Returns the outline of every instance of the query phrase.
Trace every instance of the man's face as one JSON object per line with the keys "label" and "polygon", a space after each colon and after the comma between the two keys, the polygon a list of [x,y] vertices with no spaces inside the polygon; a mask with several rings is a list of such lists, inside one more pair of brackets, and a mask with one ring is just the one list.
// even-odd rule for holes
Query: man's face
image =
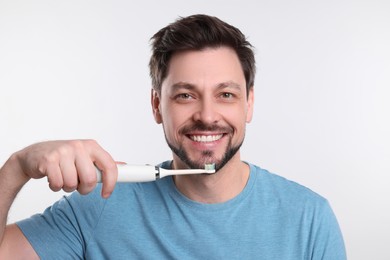
{"label": "man's face", "polygon": [[204,168],[205,163],[215,163],[217,170],[223,167],[230,159],[235,158],[239,160],[239,155],[238,151],[244,139],[246,123],[251,121],[253,109],[253,89],[251,89],[247,99],[246,82],[241,65],[235,52],[227,47],[209,48],[199,51],[186,51],[175,53],[171,58],[166,79],[162,83],[161,93],[152,92],[152,104],[155,118],[158,123],[162,123],[167,143],[174,153],[174,160],[177,167]]}

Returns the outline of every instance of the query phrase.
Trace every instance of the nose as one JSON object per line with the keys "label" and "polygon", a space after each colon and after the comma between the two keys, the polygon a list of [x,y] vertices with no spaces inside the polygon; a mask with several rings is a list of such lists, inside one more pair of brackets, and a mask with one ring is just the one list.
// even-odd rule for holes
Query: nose
{"label": "nose", "polygon": [[204,99],[200,100],[193,116],[194,121],[199,121],[205,124],[214,124],[218,122],[220,118],[220,114],[218,111],[218,105],[215,101],[210,98],[206,99]]}

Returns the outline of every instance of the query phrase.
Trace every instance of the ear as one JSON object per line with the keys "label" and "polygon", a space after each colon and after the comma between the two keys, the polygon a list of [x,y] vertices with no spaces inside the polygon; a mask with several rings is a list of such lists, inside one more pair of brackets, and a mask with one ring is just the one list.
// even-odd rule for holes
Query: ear
{"label": "ear", "polygon": [[246,122],[249,123],[251,122],[253,115],[254,97],[254,87],[252,86],[249,90],[247,101],[247,109]]}
{"label": "ear", "polygon": [[151,92],[151,102],[153,115],[155,119],[156,123],[160,124],[161,122],[162,124],[162,117],[160,111],[160,96],[158,92],[156,90],[152,89]]}

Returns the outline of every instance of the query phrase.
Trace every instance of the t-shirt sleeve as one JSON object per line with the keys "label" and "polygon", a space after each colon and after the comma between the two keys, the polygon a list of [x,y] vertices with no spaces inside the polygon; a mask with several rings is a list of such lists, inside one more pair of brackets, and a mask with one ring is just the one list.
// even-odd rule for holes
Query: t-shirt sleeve
{"label": "t-shirt sleeve", "polygon": [[341,231],[335,215],[327,201],[325,201],[320,212],[318,217],[313,224],[314,229],[312,235],[313,248],[312,255],[311,259],[315,260],[319,259],[324,260],[347,260],[346,254],[345,247]]}
{"label": "t-shirt sleeve", "polygon": [[64,197],[49,207],[41,214],[36,214],[29,218],[16,223],[19,227],[41,259],[83,259],[86,246],[93,230],[97,224],[100,216],[104,208],[105,200],[100,197],[100,189],[96,188],[93,192],[87,195],[80,195],[77,191],[68,196]]}

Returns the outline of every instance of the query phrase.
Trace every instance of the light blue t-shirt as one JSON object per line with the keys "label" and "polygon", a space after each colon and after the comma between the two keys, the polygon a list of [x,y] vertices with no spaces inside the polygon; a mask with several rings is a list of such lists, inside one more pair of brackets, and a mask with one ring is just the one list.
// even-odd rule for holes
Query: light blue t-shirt
{"label": "light blue t-shirt", "polygon": [[[176,188],[171,177],[147,183],[118,184],[109,199],[102,199],[100,195],[101,187],[96,188],[94,192],[84,196],[76,192],[60,200],[40,214],[17,223],[38,254],[43,259],[232,259],[269,259],[273,260],[304,259],[316,259],[345,260],[346,256],[342,236],[336,219],[327,201],[307,188],[250,164],[250,177],[244,190],[236,197],[226,202],[217,204],[204,204],[193,201],[181,194]],[[169,162],[164,162],[162,168],[169,168]]]}

